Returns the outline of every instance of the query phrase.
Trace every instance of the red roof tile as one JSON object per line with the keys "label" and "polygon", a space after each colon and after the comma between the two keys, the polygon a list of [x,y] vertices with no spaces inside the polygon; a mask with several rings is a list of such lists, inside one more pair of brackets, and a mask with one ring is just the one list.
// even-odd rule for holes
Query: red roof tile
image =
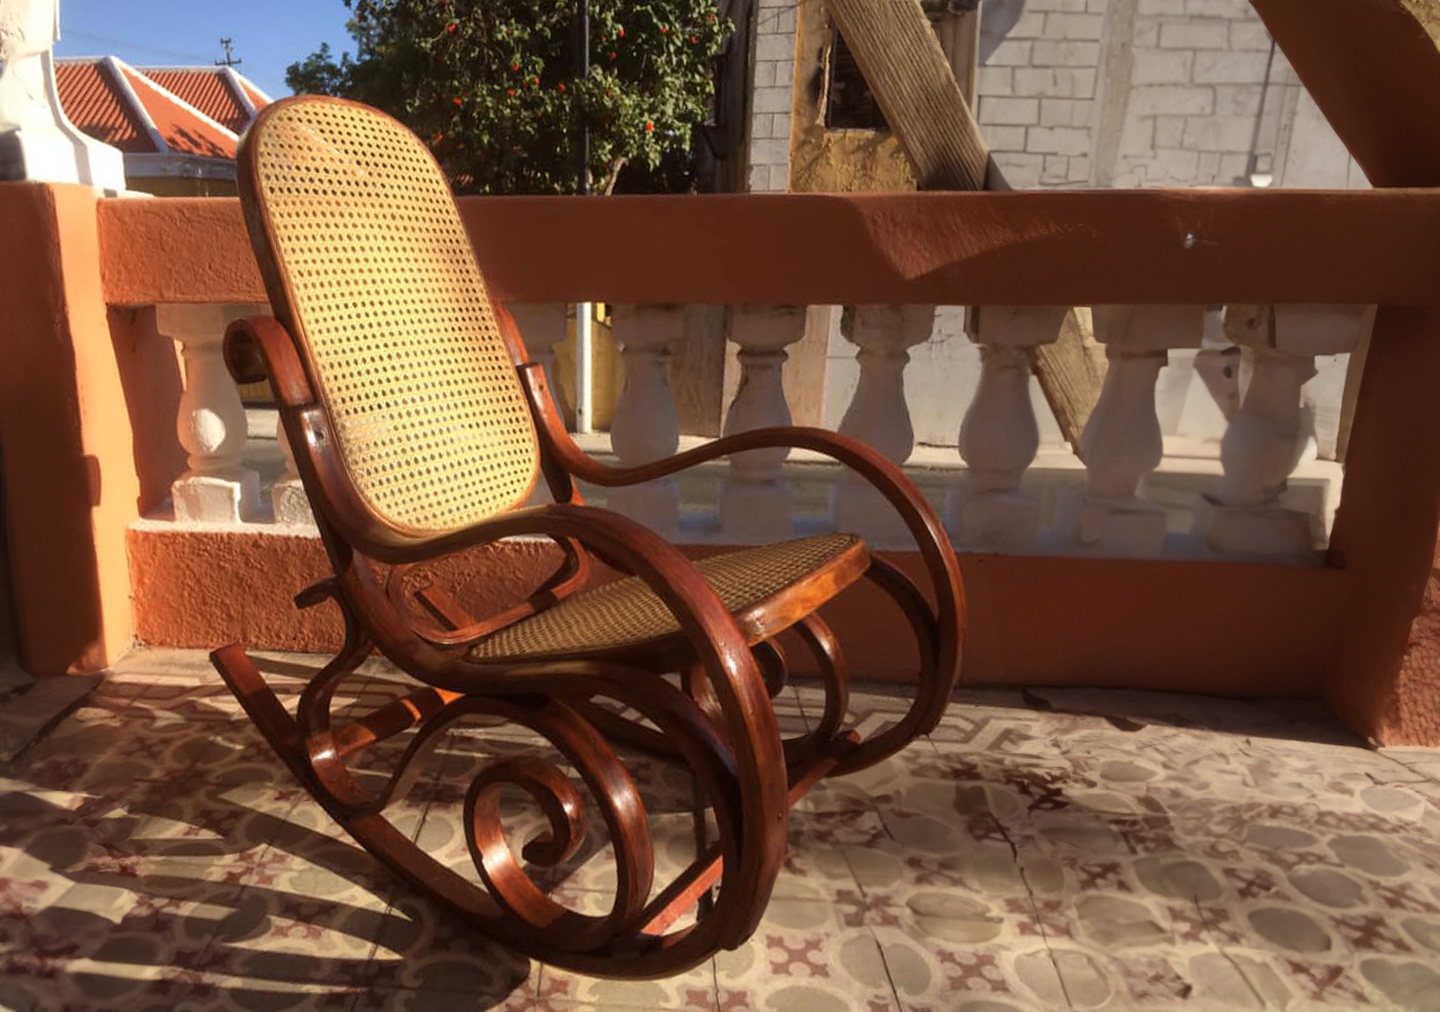
{"label": "red roof tile", "polygon": [[110,74],[103,69],[99,61],[82,62],[58,62],[55,69],[61,104],[71,122],[84,133],[124,151],[140,153],[154,153],[156,149],[142,120],[130,106]]}
{"label": "red roof tile", "polygon": [[237,151],[237,141],[234,135],[189,107],[166,90],[122,63],[120,69],[171,152],[205,157],[235,159]]}
{"label": "red roof tile", "polygon": [[224,72],[219,68],[192,68],[162,69],[137,68],[145,76],[209,117],[237,134],[245,129],[251,117],[249,110],[244,106],[225,80]]}

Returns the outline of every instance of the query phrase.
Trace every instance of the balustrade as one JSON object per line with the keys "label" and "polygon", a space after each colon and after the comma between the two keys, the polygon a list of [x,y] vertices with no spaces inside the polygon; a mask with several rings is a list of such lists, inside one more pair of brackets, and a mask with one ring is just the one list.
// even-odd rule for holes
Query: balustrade
{"label": "balustrade", "polygon": [[259,479],[257,471],[241,466],[247,439],[247,417],[238,390],[223,360],[223,340],[227,323],[246,312],[243,307],[162,305],[155,308],[158,333],[180,343],[184,366],[184,389],[177,411],[177,431],[182,448],[186,449],[188,470],[171,485],[176,520],[209,523],[237,523],[255,519],[259,512]]}
{"label": "balustrade", "polygon": [[292,526],[313,526],[314,519],[307,497],[297,471],[293,450],[283,425],[277,415],[275,437],[285,462],[284,470],[271,489],[271,498],[274,518],[277,524]]}
{"label": "balustrade", "polygon": [[1316,374],[1315,356],[1352,353],[1373,320],[1373,306],[1343,306],[1276,305],[1228,307],[1226,334],[1253,357],[1249,388],[1223,439],[1220,457],[1225,474],[1217,495],[1199,495],[1195,507],[1195,529],[1215,552],[1237,555],[1292,556],[1310,552],[1316,543],[1315,518],[1309,513],[1281,507],[1280,500],[1309,435],[1302,428],[1301,387]]}
{"label": "balustrade", "polygon": [[1101,306],[1092,308],[1096,340],[1106,345],[1108,369],[1101,395],[1081,437],[1081,454],[1088,476],[1083,494],[1067,496],[1058,526],[1062,538],[1109,555],[1149,557],[1161,554],[1166,536],[1166,518],[1163,509],[1138,495],[1140,483],[1164,458],[1163,436],[1156,409],[1155,386],[1171,348],[1199,348],[1204,334],[1204,306],[1161,305],[1153,306]]}
{"label": "balustrade", "polygon": [[514,319],[531,360],[543,366],[549,387],[557,396],[561,388],[557,385],[554,373],[556,358],[556,348],[565,338],[569,307],[563,303],[517,303],[506,306]]}
{"label": "balustrade", "polygon": [[[906,306],[859,306],[847,311],[842,321],[842,334],[858,348],[859,379],[853,398],[839,425],[840,432],[866,443],[897,464],[904,464],[914,449],[914,431],[905,397],[904,372],[910,358],[908,349],[929,340],[935,324],[935,306]],[[892,506],[869,484],[847,468],[832,495],[832,515],[837,529],[859,533],[874,540],[891,541],[907,535]]]}
{"label": "balustrade", "polygon": [[[515,321],[530,359],[542,366],[552,396],[559,399],[561,388],[555,377],[556,347],[565,339],[569,307],[563,303],[519,303],[506,306]],[[530,500],[532,504],[552,503],[553,497],[543,481],[538,481]]]}
{"label": "balustrade", "polygon": [[[1040,450],[1040,428],[1030,387],[1038,347],[1056,341],[1069,309],[1056,306],[981,306],[971,310],[966,334],[981,348],[978,384],[960,427],[958,443],[966,468],[947,493],[946,516],[958,546],[1004,552],[1062,551],[1125,557],[1159,557],[1166,549],[1167,512],[1145,496],[1146,480],[1165,454],[1156,390],[1171,349],[1200,349],[1193,368],[1230,422],[1218,449],[1223,475],[1193,499],[1193,537],[1171,546],[1185,553],[1304,562],[1323,541],[1322,517],[1281,500],[1311,434],[1301,390],[1316,371],[1315,359],[1354,352],[1373,320],[1374,306],[1241,306],[1139,305],[1094,307],[1094,334],[1106,348],[1109,371],[1082,438],[1083,488],[1047,478],[1058,489],[1052,527],[1045,528],[1046,503],[1021,487]],[[190,466],[172,485],[176,520],[207,523],[238,523],[260,519],[258,475],[241,461],[247,434],[245,411],[221,356],[226,322],[257,307],[159,306],[156,327],[183,350],[185,381],[176,426]],[[861,305],[845,312],[840,331],[857,350],[858,381],[838,428],[899,464],[910,459],[916,441],[904,385],[910,350],[933,336],[936,306]],[[680,448],[680,424],[669,374],[672,352],[685,333],[686,306],[616,305],[611,322],[626,373],[610,430],[611,448],[622,465],[636,466],[669,456]],[[737,346],[741,378],[723,425],[726,434],[791,423],[781,371],[791,346],[805,335],[807,310],[799,306],[736,306],[730,335]],[[733,455],[716,504],[721,537],[733,543],[765,543],[793,535],[795,498],[785,472],[786,449],[761,449]],[[849,470],[836,470],[830,492],[830,521],[884,546],[906,537],[888,505]],[[681,492],[673,478],[610,492],[606,502],[672,540],[680,540]],[[563,303],[510,306],[532,358],[552,372],[568,314]],[[276,524],[306,527],[314,523],[284,430],[274,432],[286,467],[269,492]],[[1172,377],[1164,386],[1171,396],[1184,385]]]}
{"label": "balustrade", "polygon": [[[782,368],[789,354],[784,350],[804,337],[807,311],[803,306],[736,306],[732,314],[732,339],[739,347],[738,357],[741,369],[739,385],[724,422],[725,436],[765,427],[790,425],[791,418],[782,380]],[[721,530],[728,540],[745,543],[767,543],[790,537],[793,530],[793,494],[783,469],[790,450],[765,448],[732,455],[728,476],[720,494],[719,511]]]}
{"label": "balustrade", "polygon": [[[668,373],[672,345],[684,334],[684,307],[679,305],[651,306],[616,305],[612,314],[612,333],[619,344],[626,372],[623,386],[611,424],[611,448],[624,466],[643,465],[672,455],[679,449],[680,425]],[[614,490],[609,499],[611,507],[640,521],[672,541],[679,538],[680,494],[674,476]]]}
{"label": "balustrade", "polygon": [[1035,362],[1035,347],[1057,341],[1068,307],[976,306],[971,314],[969,334],[981,347],[981,374],[975,396],[964,417],[959,436],[959,450],[969,469],[950,494],[948,515],[958,541],[963,545],[1001,550],[1026,550],[1033,546],[1040,524],[1040,502],[1020,492],[1020,481],[1037,454],[1040,442],[1039,428],[1030,395],[1030,378]]}

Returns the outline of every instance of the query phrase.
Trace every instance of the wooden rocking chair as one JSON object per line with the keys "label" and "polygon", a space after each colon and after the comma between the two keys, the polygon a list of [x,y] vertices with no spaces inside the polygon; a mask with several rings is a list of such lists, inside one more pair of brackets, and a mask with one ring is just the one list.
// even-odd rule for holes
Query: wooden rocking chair
{"label": "wooden rocking chair", "polygon": [[[239,148],[239,181],[244,213],[276,317],[240,320],[227,332],[226,357],[237,380],[269,378],[334,574],[295,598],[301,608],[332,600],[342,611],[348,636],[341,652],[306,685],[292,717],[238,643],[213,652],[213,662],[263,734],[316,799],[359,843],[415,887],[455,910],[484,934],[551,964],[604,977],[655,977],[678,972],[746,940],[760,921],[785,855],[788,809],[822,778],[873,765],[936,725],[958,676],[964,606],[957,560],[933,511],[899,469],[860,443],[817,429],[752,430],[643,467],[613,469],[590,458],[573,444],[510,316],[490,300],[445,177],[422,143],[390,117],[356,103],[306,96],[274,103],[260,114]],[[875,485],[903,516],[927,568],[933,606],[908,578],[852,536],[838,533],[723,554],[696,564],[646,528],[618,514],[583,506],[573,480],[618,487],[656,479],[712,458],[765,447],[806,447],[841,461]],[[515,758],[490,765],[467,788],[464,823],[480,886],[425,853],[385,817],[429,752],[458,721],[478,715],[516,722],[550,741],[592,794],[613,844],[617,883],[610,913],[595,917],[559,905],[537,885],[525,866],[556,866],[574,852],[586,832],[580,791],[555,762]],[[912,628],[921,659],[915,702],[896,722],[865,740],[845,726],[848,687],[839,643],[815,609],[864,577],[890,595]],[[515,535],[546,536],[563,548],[563,565],[527,602],[479,621],[458,611],[453,596],[431,593],[428,616],[407,594],[404,574],[417,564]],[[616,746],[635,749],[687,768],[696,784],[698,824],[711,809],[717,835],[676,880],[656,890],[648,814]],[[823,669],[827,703],[815,729],[782,742],[771,702],[786,678],[786,659],[775,638],[787,628],[798,634]],[[331,718],[338,685],[375,649],[426,687],[351,722]],[[507,783],[528,791],[550,827],[514,855],[500,823],[499,789]],[[366,790],[346,763],[373,743],[414,730],[385,790]],[[630,576],[587,590],[591,555]],[[542,474],[555,504],[524,507]]]}

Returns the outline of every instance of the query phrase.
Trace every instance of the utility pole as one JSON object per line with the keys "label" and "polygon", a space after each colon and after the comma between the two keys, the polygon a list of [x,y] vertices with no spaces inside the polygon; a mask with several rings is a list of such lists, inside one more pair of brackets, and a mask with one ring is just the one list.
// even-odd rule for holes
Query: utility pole
{"label": "utility pole", "polygon": [[225,56],[223,60],[214,60],[215,65],[229,67],[237,66],[243,63],[243,60],[234,57],[233,52],[233,38],[228,37],[220,39],[220,43],[225,51]]}
{"label": "utility pole", "polygon": [[[593,340],[592,331],[593,305],[587,301],[576,305],[576,393],[575,416],[577,433],[593,432]],[[582,196],[590,193],[589,161],[590,157],[590,139],[584,89],[578,86],[575,90],[577,118],[579,164],[578,191]],[[590,65],[590,23],[589,0],[577,0],[576,42],[577,46],[577,82],[588,80]]]}

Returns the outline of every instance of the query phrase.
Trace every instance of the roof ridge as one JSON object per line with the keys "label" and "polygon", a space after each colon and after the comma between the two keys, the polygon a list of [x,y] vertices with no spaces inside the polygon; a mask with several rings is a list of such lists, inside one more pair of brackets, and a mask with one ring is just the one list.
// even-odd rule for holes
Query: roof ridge
{"label": "roof ridge", "polygon": [[238,143],[239,135],[212,118],[174,93],[152,80],[139,69],[132,66],[117,58],[111,57],[120,65],[129,69],[148,87],[154,90],[187,112],[195,116],[208,125],[213,127]]}
{"label": "roof ridge", "polygon": [[129,65],[112,55],[101,58],[99,63],[106,68],[114,79],[119,96],[126,105],[130,106],[132,112],[148,136],[157,153],[161,154],[168,153],[170,149],[149,111],[140,99],[124,71]]}

